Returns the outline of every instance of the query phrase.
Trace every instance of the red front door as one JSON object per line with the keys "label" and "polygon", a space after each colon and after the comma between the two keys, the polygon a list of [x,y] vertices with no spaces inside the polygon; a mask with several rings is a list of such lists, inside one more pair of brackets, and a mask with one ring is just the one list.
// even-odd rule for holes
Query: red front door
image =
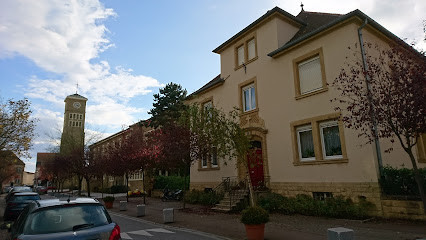
{"label": "red front door", "polygon": [[247,155],[248,164],[248,168],[250,176],[250,178],[253,187],[263,186],[264,182],[264,172],[263,167],[262,150],[259,148],[254,148],[252,152]]}

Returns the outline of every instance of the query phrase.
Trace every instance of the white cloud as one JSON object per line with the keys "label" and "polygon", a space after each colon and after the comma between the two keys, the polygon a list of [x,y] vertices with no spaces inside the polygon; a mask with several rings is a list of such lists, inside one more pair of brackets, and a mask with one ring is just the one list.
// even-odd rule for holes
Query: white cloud
{"label": "white cloud", "polygon": [[[38,76],[32,76],[28,85],[24,87],[27,97],[44,100],[55,104],[59,108],[63,108],[63,98],[75,91],[77,82],[80,86],[79,93],[90,100],[90,107],[86,119],[89,123],[103,125],[108,121],[109,126],[118,127],[124,124],[130,124],[135,120],[134,113],[139,113],[141,109],[137,109],[128,106],[129,100],[135,96],[149,94],[152,88],[156,88],[162,86],[155,78],[134,74],[131,69],[125,69],[120,66],[110,67],[109,63],[98,58],[99,54],[113,45],[107,37],[108,30],[102,21],[116,16],[114,11],[105,7],[97,0],[73,1],[54,0],[32,1],[15,0],[13,1],[2,1],[0,9],[0,58],[6,58],[18,55],[25,56],[31,60],[39,67],[58,76],[54,79],[42,79]],[[111,113],[103,113],[99,111],[116,111]],[[113,113],[116,117],[112,117]]]}

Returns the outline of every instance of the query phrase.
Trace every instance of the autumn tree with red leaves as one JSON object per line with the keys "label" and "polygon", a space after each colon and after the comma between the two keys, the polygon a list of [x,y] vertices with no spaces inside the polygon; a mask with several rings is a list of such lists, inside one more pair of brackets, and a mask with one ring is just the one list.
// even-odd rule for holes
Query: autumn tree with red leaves
{"label": "autumn tree with red leaves", "polygon": [[[365,44],[367,69],[364,71],[363,62],[359,57],[360,51],[357,44],[353,50],[353,58],[347,58],[348,60],[333,84],[340,93],[339,97],[331,100],[340,104],[335,110],[345,112],[342,119],[346,127],[358,130],[360,136],[366,137],[368,145],[377,139],[390,139],[391,143],[398,141],[409,157],[412,164],[415,178],[426,214],[426,199],[423,179],[419,172],[413,150],[420,136],[426,132],[426,93],[426,57],[404,43],[398,45],[393,45],[389,48],[383,49],[376,45],[370,44]],[[372,129],[376,128],[377,135]],[[393,149],[386,149],[386,153]]]}

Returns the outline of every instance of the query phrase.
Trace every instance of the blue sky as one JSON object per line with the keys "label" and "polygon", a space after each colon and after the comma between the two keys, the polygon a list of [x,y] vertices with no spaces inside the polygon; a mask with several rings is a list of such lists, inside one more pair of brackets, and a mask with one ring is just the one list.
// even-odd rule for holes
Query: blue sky
{"label": "blue sky", "polygon": [[[27,171],[34,171],[36,153],[48,151],[59,137],[63,122],[64,99],[68,95],[75,93],[77,81],[79,85],[78,93],[89,98],[86,117],[86,135],[103,138],[139,120],[149,118],[147,111],[152,107],[153,95],[162,86],[170,82],[179,83],[191,93],[199,88],[220,73],[219,55],[212,53],[215,48],[272,8],[278,6],[294,15],[300,12],[300,1],[268,0],[259,1],[251,0],[195,0],[191,1],[87,0],[80,1],[46,0],[29,1],[21,0],[0,0],[0,95],[3,100],[11,98],[19,99],[26,97],[31,100],[35,118],[39,118],[36,131],[38,136],[35,140],[31,159],[24,159]],[[307,11],[339,13],[344,14],[358,8],[401,38],[407,38],[408,42],[416,41],[425,50],[425,42],[420,41],[423,35],[421,21],[426,19],[426,1],[372,0],[344,1],[328,0],[321,1],[309,0],[303,2]]]}

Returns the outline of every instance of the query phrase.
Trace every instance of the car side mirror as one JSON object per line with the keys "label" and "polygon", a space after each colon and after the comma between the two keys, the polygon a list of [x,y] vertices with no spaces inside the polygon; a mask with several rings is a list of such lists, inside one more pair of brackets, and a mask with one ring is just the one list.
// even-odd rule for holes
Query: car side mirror
{"label": "car side mirror", "polygon": [[13,222],[6,222],[0,225],[0,229],[8,229],[6,230],[10,231],[12,226]]}

